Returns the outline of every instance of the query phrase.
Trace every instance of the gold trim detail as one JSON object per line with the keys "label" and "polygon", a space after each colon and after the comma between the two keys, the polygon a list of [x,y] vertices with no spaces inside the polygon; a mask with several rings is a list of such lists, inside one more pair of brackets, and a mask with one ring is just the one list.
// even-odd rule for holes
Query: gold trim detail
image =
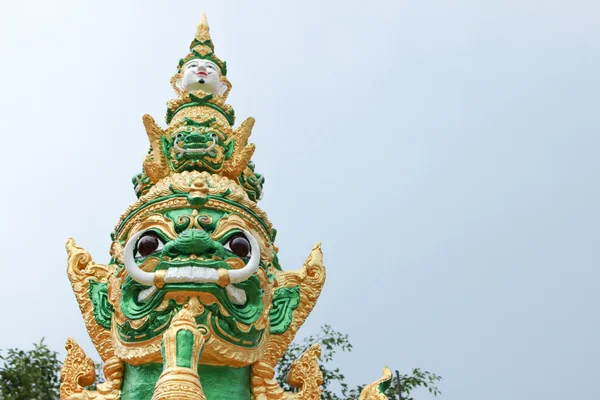
{"label": "gold trim detail", "polygon": [[228,270],[224,269],[225,268],[221,268],[217,270],[218,274],[218,279],[217,284],[223,288],[227,286],[231,283],[231,281]]}
{"label": "gold trim detail", "polygon": [[154,277],[153,282],[155,286],[159,289],[163,288],[165,284],[165,278],[167,271],[167,270],[162,269],[164,270],[159,270],[155,272],[154,273]]}
{"label": "gold trim detail", "polygon": [[[120,240],[126,240],[125,236],[133,226],[150,214],[159,210],[180,208],[189,205],[187,198],[173,198],[145,207],[148,202],[164,197],[172,195],[174,191],[184,194],[188,193],[200,195],[201,193],[196,193],[202,186],[206,192],[202,194],[221,195],[228,193],[227,198],[246,207],[256,214],[267,226],[267,230],[250,214],[240,208],[224,202],[211,199],[203,207],[235,212],[241,215],[245,220],[254,225],[257,230],[263,235],[265,240],[269,243],[272,232],[272,226],[267,217],[265,212],[258,208],[256,202],[251,201],[241,186],[234,181],[226,177],[206,172],[190,171],[185,171],[181,173],[171,175],[161,180],[135,202],[122,214],[115,230]],[[134,215],[122,228],[118,229],[123,220],[134,213]]]}

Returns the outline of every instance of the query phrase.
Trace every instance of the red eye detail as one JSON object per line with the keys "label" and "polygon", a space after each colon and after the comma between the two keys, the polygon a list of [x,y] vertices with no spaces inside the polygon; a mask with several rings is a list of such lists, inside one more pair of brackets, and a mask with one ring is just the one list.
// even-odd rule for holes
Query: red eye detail
{"label": "red eye detail", "polygon": [[156,234],[151,231],[140,238],[137,244],[137,255],[140,257],[145,257],[161,249],[163,244]]}
{"label": "red eye detail", "polygon": [[251,247],[249,242],[247,238],[242,234],[232,237],[226,244],[225,248],[233,253],[239,257],[244,258],[250,256]]}

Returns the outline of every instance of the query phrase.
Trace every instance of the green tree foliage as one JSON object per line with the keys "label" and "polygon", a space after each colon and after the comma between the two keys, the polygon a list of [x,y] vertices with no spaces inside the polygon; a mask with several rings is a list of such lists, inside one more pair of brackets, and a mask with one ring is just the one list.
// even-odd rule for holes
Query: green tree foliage
{"label": "green tree foliage", "polygon": [[[348,352],[352,351],[352,346],[347,335],[336,331],[329,325],[324,325],[318,334],[306,337],[301,343],[293,343],[288,349],[276,367],[277,380],[283,388],[289,391],[295,390],[287,384],[286,378],[292,362],[300,357],[312,344],[317,343],[321,345],[322,352],[320,360],[320,367],[324,378],[322,400],[357,400],[363,387],[362,385],[351,389],[345,381],[345,377],[340,368],[331,366],[335,354],[339,351]],[[412,391],[419,387],[425,388],[435,396],[441,393],[436,384],[443,378],[430,372],[415,368],[411,374],[399,374],[403,400],[414,400],[411,396]],[[392,383],[386,394],[390,399],[397,399],[399,390],[398,381],[394,375]]]}
{"label": "green tree foliage", "polygon": [[59,398],[59,390],[60,380],[59,375],[61,364],[57,357],[57,353],[49,349],[42,339],[39,344],[34,344],[33,350],[26,351],[17,349],[10,349],[0,352],[0,400],[54,400]]}
{"label": "green tree foliage", "polygon": [[[424,371],[419,368],[414,368],[411,374],[399,374],[402,392],[402,400],[414,400],[411,394],[413,390],[420,387],[425,388],[435,396],[442,393],[437,386],[437,383],[442,379],[442,377],[428,371]],[[394,374],[392,382],[386,393],[390,400],[394,400],[398,399],[398,393],[399,389],[398,382],[396,375]],[[358,399],[362,386],[353,389],[350,393],[350,396],[348,400]]]}

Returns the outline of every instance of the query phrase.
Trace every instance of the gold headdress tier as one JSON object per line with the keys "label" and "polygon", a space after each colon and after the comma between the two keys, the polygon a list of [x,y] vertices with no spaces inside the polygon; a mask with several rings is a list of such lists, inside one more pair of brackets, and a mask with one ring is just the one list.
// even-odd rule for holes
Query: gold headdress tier
{"label": "gold headdress tier", "polygon": [[[143,172],[133,178],[134,187],[138,198],[145,194],[162,179],[170,175],[184,172],[203,171],[224,176],[237,182],[246,192],[252,202],[261,199],[264,177],[254,171],[254,165],[251,160],[255,147],[248,140],[255,121],[251,116],[234,129],[235,115],[233,108],[224,102],[232,86],[226,77],[226,65],[214,53],[214,47],[210,35],[206,15],[202,14],[194,39],[190,45],[190,53],[179,61],[179,70],[171,80],[178,97],[167,102],[167,128],[161,128],[150,115],[144,115],[143,120],[150,143],[150,150],[144,161]],[[185,85],[190,76],[195,79],[196,75],[207,74],[201,69],[194,70],[200,63],[191,64],[190,60],[207,60],[216,65],[220,70],[215,81],[213,69],[213,82],[220,82],[222,91],[209,92],[214,86],[201,85]]]}

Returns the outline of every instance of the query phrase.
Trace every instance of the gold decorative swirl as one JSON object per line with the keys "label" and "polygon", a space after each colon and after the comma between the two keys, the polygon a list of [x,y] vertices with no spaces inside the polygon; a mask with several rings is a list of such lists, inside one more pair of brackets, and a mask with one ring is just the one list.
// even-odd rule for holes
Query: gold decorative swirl
{"label": "gold decorative swirl", "polygon": [[287,379],[289,384],[293,387],[299,389],[298,393],[288,394],[287,399],[292,400],[319,400],[322,392],[320,385],[323,383],[323,375],[319,367],[318,360],[321,354],[320,344],[313,344],[308,350],[304,352],[300,358],[292,363]]}
{"label": "gold decorative swirl", "polygon": [[60,394],[60,399],[65,400],[76,394],[84,392],[84,387],[93,384],[95,380],[95,366],[93,360],[87,357],[85,353],[75,340],[70,337],[67,340],[65,347],[67,351],[67,355],[60,373],[61,377]]}
{"label": "gold decorative swirl", "polygon": [[110,377],[106,382],[98,384],[96,391],[84,390],[84,387],[93,384],[95,380],[95,368],[93,360],[87,357],[83,350],[73,339],[69,337],[66,344],[67,356],[61,370],[60,400],[119,400],[123,366],[122,362],[115,357],[107,361],[104,366],[104,371],[105,377]]}

